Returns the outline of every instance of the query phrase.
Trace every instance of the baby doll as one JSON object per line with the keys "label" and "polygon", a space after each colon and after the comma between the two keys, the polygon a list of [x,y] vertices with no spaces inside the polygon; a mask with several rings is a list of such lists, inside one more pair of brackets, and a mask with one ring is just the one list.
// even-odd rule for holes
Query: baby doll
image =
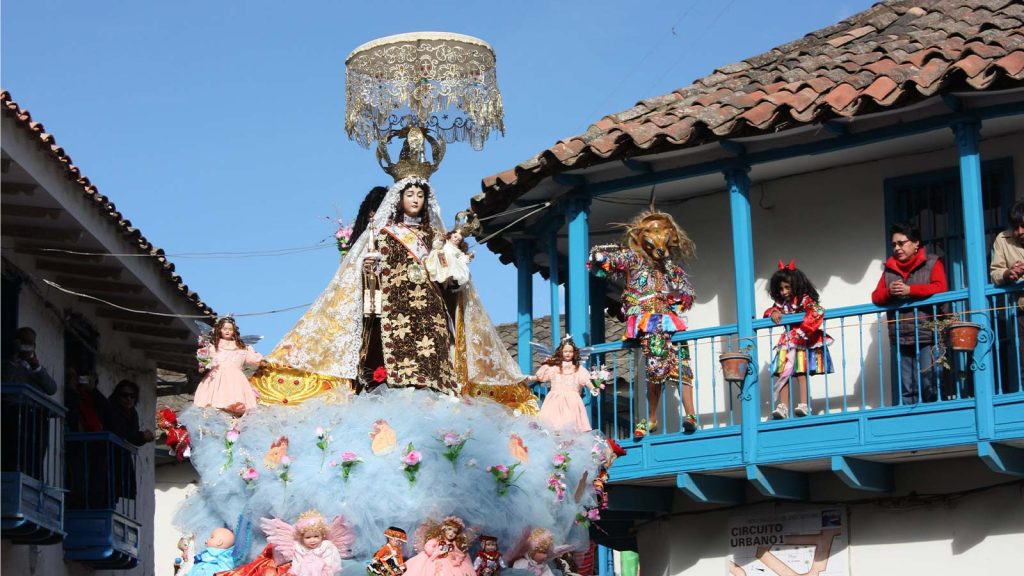
{"label": "baby doll", "polygon": [[295,576],[335,576],[341,569],[341,558],[350,556],[350,549],[355,539],[355,535],[340,516],[335,518],[329,527],[322,515],[317,510],[310,510],[300,515],[294,527],[281,520],[265,518],[261,520],[261,527],[268,536],[268,542],[272,545],[275,559],[280,564],[287,561],[292,561],[287,574]]}
{"label": "baby doll", "polygon": [[507,568],[507,566],[498,549],[497,537],[482,534],[479,538],[481,544],[481,548],[474,561],[474,567],[478,576],[498,576],[501,570]]}
{"label": "baby doll", "polygon": [[470,279],[468,265],[474,256],[468,251],[468,245],[464,239],[461,229],[456,228],[447,234],[444,242],[435,241],[432,251],[428,255],[424,264],[431,278],[435,282],[448,285],[456,289],[466,285]]}
{"label": "baby doll", "polygon": [[477,576],[467,553],[469,542],[464,523],[459,517],[448,516],[441,523],[427,522],[420,530],[426,540],[420,553],[407,562],[408,576]]}
{"label": "baby doll", "polygon": [[390,527],[384,531],[387,541],[376,553],[367,568],[368,576],[402,576],[406,571],[406,566],[404,561],[403,546],[407,540],[407,536],[404,530],[394,527]]}
{"label": "baby doll", "polygon": [[235,538],[234,533],[226,528],[215,528],[205,543],[206,549],[196,556],[192,569],[188,572],[188,576],[211,576],[218,572],[234,568],[233,549]]}

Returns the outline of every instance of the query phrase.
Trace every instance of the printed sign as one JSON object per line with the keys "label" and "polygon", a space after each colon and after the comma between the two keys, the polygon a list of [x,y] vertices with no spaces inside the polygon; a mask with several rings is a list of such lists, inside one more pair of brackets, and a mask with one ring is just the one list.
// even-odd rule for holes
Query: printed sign
{"label": "printed sign", "polygon": [[848,576],[846,513],[843,507],[828,507],[765,515],[734,516],[729,525],[730,556],[727,562],[727,575],[732,576]]}

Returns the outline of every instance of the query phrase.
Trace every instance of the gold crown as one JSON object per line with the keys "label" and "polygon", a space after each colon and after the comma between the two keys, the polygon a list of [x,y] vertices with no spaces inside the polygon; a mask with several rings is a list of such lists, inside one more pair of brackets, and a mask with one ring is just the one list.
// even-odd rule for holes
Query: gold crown
{"label": "gold crown", "polygon": [[478,217],[472,210],[464,210],[457,213],[455,217],[455,223],[452,230],[457,231],[465,238],[475,235],[481,231],[482,227]]}
{"label": "gold crown", "polygon": [[[388,134],[387,138],[383,138],[379,141],[376,155],[380,166],[384,171],[392,176],[396,182],[404,178],[415,176],[428,180],[431,175],[437,170],[445,154],[445,144],[443,139],[436,138],[428,132],[415,125],[409,125],[402,129]],[[398,161],[392,162],[387,146],[395,138],[404,138]],[[431,161],[427,160],[425,144],[430,143],[431,151]]]}

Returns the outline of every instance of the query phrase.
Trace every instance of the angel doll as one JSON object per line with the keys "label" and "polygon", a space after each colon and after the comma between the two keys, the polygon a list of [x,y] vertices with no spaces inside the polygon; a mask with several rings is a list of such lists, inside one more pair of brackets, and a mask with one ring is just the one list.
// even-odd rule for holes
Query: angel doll
{"label": "angel doll", "polygon": [[435,240],[431,252],[428,254],[424,264],[431,279],[436,282],[458,288],[467,284],[470,277],[468,266],[473,257],[464,238],[461,229],[457,228],[447,233],[445,241]]}
{"label": "angel doll", "polygon": [[468,556],[469,539],[463,520],[455,516],[449,516],[439,523],[428,521],[417,532],[417,543],[425,539],[422,549],[418,554],[407,561],[407,576],[477,576],[474,567]]}
{"label": "angel doll", "polygon": [[329,527],[322,515],[317,510],[310,510],[300,515],[298,520],[294,526],[275,518],[261,518],[261,527],[266,534],[268,542],[273,548],[274,561],[279,565],[291,561],[287,574],[293,576],[334,576],[341,571],[341,559],[351,557],[351,547],[355,540],[355,534],[340,516],[335,517]]}
{"label": "angel doll", "polygon": [[542,424],[553,430],[583,432],[591,430],[591,424],[579,392],[585,386],[594,397],[601,392],[592,384],[590,371],[580,365],[580,349],[574,343],[570,336],[566,336],[534,376],[529,377],[530,381],[549,383],[552,388],[544,400],[538,417]]}
{"label": "angel doll", "polygon": [[263,361],[263,357],[247,344],[255,342],[248,337],[243,338],[239,333],[237,324],[233,318],[229,316],[218,320],[210,334],[200,338],[200,344],[197,354],[200,372],[205,372],[203,380],[199,383],[194,396],[195,405],[201,407],[211,406],[238,416],[257,405],[257,396],[242,369],[244,365],[260,365]]}
{"label": "angel doll", "polygon": [[516,558],[513,563],[513,569],[529,570],[536,576],[555,576],[548,563],[553,559],[567,552],[572,550],[572,546],[566,545],[555,547],[553,536],[549,530],[542,528],[536,528],[525,533],[509,557]]}

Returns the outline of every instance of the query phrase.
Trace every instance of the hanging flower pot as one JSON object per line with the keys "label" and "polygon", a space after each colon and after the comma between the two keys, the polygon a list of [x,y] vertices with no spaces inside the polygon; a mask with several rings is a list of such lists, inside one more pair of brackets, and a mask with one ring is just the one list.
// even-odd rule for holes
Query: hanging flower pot
{"label": "hanging flower pot", "polygon": [[726,352],[720,354],[719,357],[725,379],[729,382],[741,382],[745,380],[751,358],[749,354],[741,352]]}
{"label": "hanging flower pot", "polygon": [[950,348],[956,351],[973,351],[977,345],[977,341],[981,326],[975,323],[958,321],[950,324],[947,329]]}

